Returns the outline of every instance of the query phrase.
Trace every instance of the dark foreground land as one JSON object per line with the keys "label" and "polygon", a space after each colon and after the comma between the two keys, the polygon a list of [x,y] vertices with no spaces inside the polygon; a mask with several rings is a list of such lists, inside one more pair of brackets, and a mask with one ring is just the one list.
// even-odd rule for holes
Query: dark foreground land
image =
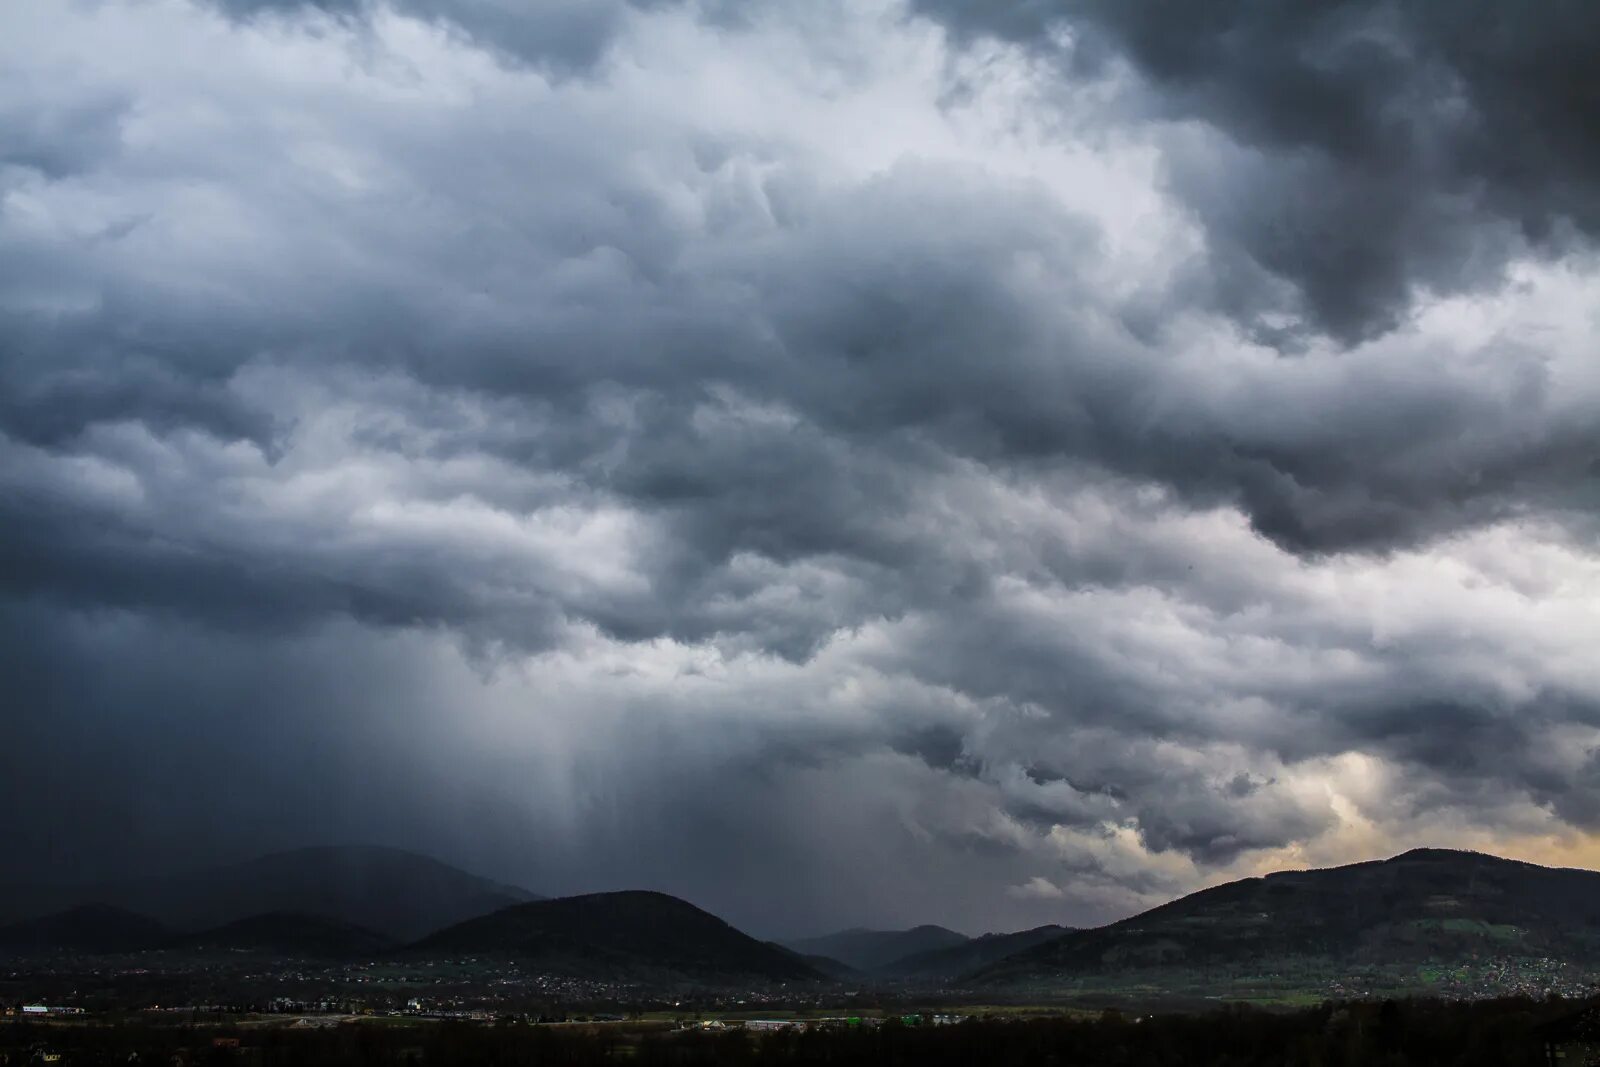
{"label": "dark foreground land", "polygon": [[393,1021],[380,1018],[336,1020],[233,1018],[165,1023],[139,1014],[64,1022],[12,1019],[0,1025],[0,1063],[319,1065],[397,1064],[456,1065],[683,1065],[850,1064],[925,1067],[948,1065],[1165,1065],[1188,1067],[1406,1067],[1515,1067],[1547,1064],[1550,1051],[1563,1051],[1562,1064],[1586,1063],[1583,1041],[1594,1004],[1512,999],[1469,1003],[1432,1001],[1331,1003],[1292,1012],[1232,1006],[1205,1012],[1135,1016],[1121,1013],[975,1017],[939,1026],[928,1016],[835,1022],[773,1030],[689,1020],[653,1020],[552,1024],[504,1020],[490,1023]]}

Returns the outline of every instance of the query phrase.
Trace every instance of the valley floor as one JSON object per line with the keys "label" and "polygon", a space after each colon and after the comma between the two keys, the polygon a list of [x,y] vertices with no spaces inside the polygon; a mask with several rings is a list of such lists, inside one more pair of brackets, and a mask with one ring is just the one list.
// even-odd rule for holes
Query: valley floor
{"label": "valley floor", "polygon": [[14,1015],[0,1022],[0,1063],[84,1065],[135,1063],[278,1065],[511,1065],[579,1067],[623,1063],[636,1067],[829,1063],[932,1067],[974,1064],[1131,1064],[1179,1067],[1328,1067],[1353,1063],[1390,1067],[1535,1067],[1560,1051],[1558,1062],[1578,1064],[1596,1050],[1585,1042],[1600,1012],[1595,1003],[1513,998],[1470,1002],[1431,1000],[1332,1002],[1302,1009],[1270,1011],[1238,1005],[1196,1011],[1120,1012],[1037,1006],[971,1006],[968,1014],[918,1013],[782,1021],[732,1012],[723,1018],[607,1017],[542,1024],[509,1017],[480,1021],[358,1015],[184,1016],[139,1012],[38,1019]]}

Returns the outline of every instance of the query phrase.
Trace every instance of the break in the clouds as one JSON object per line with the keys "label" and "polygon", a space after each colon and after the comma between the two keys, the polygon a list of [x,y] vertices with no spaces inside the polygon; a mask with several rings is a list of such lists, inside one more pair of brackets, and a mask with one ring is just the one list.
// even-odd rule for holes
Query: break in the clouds
{"label": "break in the clouds", "polygon": [[325,841],[408,844],[546,892],[639,885],[676,891],[762,931],[933,920],[976,930],[1100,919],[1240,870],[1373,855],[1423,841],[1581,858],[1600,822],[1600,558],[1594,549],[1600,434],[1592,18],[1576,5],[1264,4],[837,3],[102,0],[8,4],[0,15],[0,616],[8,678],[0,798],[14,812],[7,874],[59,876]]}

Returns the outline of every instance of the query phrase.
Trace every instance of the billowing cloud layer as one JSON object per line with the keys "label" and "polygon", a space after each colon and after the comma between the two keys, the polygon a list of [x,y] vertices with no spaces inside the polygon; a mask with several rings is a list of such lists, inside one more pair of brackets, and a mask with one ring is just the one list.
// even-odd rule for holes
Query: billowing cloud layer
{"label": "billowing cloud layer", "polygon": [[[1472,291],[1499,280],[1508,261],[1520,255],[1569,253],[1600,230],[1600,153],[1586,117],[1600,102],[1590,58],[1600,19],[1592,5],[1559,1],[1528,11],[1486,0],[1447,5],[1386,0],[1348,0],[1298,5],[1239,0],[1212,0],[1175,7],[1155,0],[1047,0],[994,4],[975,0],[914,0],[914,7],[946,22],[959,36],[993,35],[1083,66],[1122,63],[1141,76],[1127,103],[1140,114],[1200,124],[1175,140],[1168,160],[1175,190],[1206,221],[1224,305],[1253,316],[1288,307],[1307,313],[1313,325],[1346,339],[1372,336],[1404,320],[1413,301],[1423,294]],[[1289,283],[1292,297],[1275,291],[1268,278]]]}
{"label": "billowing cloud layer", "polygon": [[1177,24],[1142,5],[882,3],[115,2],[8,7],[0,20],[0,628],[16,672],[0,795],[35,812],[11,855],[55,873],[331,839],[406,843],[548,891],[645,884],[676,890],[764,930],[930,919],[976,928],[1101,918],[1238,870],[1358,856],[1424,840],[1579,856],[1600,818],[1600,672],[1588,647],[1600,621],[1600,558],[1592,551],[1600,434],[1592,143],[1568,46],[1596,38],[1568,9],[1476,37],[1417,7],[1350,3],[1290,17],[1247,4],[1199,4]]}

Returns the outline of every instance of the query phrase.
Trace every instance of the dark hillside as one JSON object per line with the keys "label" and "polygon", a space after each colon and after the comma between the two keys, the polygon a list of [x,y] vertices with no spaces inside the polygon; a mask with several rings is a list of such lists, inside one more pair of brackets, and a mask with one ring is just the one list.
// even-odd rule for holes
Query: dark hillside
{"label": "dark hillside", "polygon": [[105,904],[85,904],[46,916],[13,923],[0,928],[0,953],[21,956],[35,956],[65,954],[106,954],[132,952],[158,947],[170,937],[170,931],[151,918]]}
{"label": "dark hillside", "polygon": [[1030,981],[1045,977],[1144,967],[1201,966],[1311,958],[1386,964],[1492,956],[1529,956],[1600,962],[1600,872],[1551,868],[1475,853],[1431,849],[1409,852],[1394,858],[1328,869],[1277,873],[1207,889],[1106,927],[1070,933],[974,972],[979,981]]}
{"label": "dark hillside", "polygon": [[250,917],[173,940],[172,947],[183,950],[259,953],[278,957],[349,958],[370,956],[391,947],[388,939],[370,930],[334,919],[289,913],[275,912]]}
{"label": "dark hillside", "polygon": [[554,899],[518,905],[449,927],[414,944],[411,953],[433,955],[512,954],[549,971],[624,980],[635,976],[669,974],[696,981],[749,978],[771,981],[818,981],[823,975],[793,953],[747,936],[720,919],[680,899],[658,892],[626,891]]}

